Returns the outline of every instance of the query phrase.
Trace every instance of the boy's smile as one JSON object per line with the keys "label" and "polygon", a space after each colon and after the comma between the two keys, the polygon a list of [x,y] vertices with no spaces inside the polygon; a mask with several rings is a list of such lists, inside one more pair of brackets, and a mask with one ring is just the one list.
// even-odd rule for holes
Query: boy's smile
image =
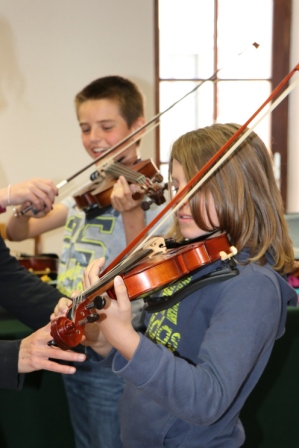
{"label": "boy's smile", "polygon": [[[78,110],[78,119],[82,134],[81,133],[82,142],[88,154],[94,159],[105,153],[109,149],[117,144],[135,130],[137,125],[133,125],[130,129],[125,120],[121,115],[119,109],[118,104],[114,101],[110,99],[99,99],[97,100],[88,100],[81,104]],[[132,145],[123,152],[118,158],[122,158],[123,163],[132,159],[136,159],[137,150],[136,145]]]}

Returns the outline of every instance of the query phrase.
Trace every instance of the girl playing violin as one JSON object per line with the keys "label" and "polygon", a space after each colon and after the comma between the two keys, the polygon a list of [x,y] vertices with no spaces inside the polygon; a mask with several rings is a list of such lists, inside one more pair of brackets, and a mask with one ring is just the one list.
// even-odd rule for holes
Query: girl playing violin
{"label": "girl playing violin", "polygon": [[[185,290],[184,298],[160,311],[146,314],[147,328],[145,334],[138,333],[132,326],[130,302],[125,284],[120,275],[115,278],[114,283],[117,301],[106,296],[106,307],[97,311],[101,317],[96,323],[86,326],[86,350],[95,364],[109,366],[119,376],[125,379],[125,386],[120,405],[121,436],[124,448],[199,447],[240,447],[246,439],[239,415],[244,403],[259,379],[269,359],[275,340],[283,335],[287,305],[296,305],[298,295],[283,277],[293,269],[293,251],[284,217],[281,197],[274,177],[271,156],[261,140],[253,131],[230,157],[189,200],[184,201],[175,215],[172,234],[178,241],[191,240],[201,237],[214,238],[223,232],[238,251],[234,258],[237,275],[225,280],[201,285],[200,280],[222,269],[226,261],[218,260],[201,268],[187,278],[164,289],[160,294],[170,296],[172,291]],[[184,134],[173,145],[170,160],[170,183],[173,194],[181,190],[194,175],[240,127],[234,124],[216,124]],[[105,261],[101,259],[89,264],[83,277],[86,287],[98,281],[99,270]],[[56,315],[67,311],[65,301],[61,301],[55,310]],[[189,285],[199,285],[195,290]]]}

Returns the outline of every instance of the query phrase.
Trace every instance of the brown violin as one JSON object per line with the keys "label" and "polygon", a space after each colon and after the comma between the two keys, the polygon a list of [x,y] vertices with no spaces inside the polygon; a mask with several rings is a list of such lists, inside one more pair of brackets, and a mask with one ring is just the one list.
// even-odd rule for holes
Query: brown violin
{"label": "brown violin", "polygon": [[103,167],[97,172],[97,176],[92,183],[75,194],[74,198],[78,207],[88,212],[88,210],[95,207],[99,209],[111,205],[110,197],[112,192],[113,187],[120,175],[123,175],[129,183],[133,183],[139,186],[140,191],[132,195],[133,199],[138,200],[145,195],[150,198],[150,201],[143,201],[140,206],[145,210],[149,209],[151,203],[155,202],[158,206],[162,204],[166,201],[163,192],[167,187],[166,185],[162,186],[158,185],[163,181],[163,177],[152,160],[147,160],[138,162],[129,167],[119,162],[115,162]]}
{"label": "brown violin", "polygon": [[46,282],[51,282],[56,280],[58,271],[59,257],[55,254],[43,254],[32,256],[22,254],[16,257],[20,265],[30,272],[36,275]]}
{"label": "brown violin", "polygon": [[116,299],[113,287],[113,280],[116,275],[121,275],[127,288],[129,299],[133,300],[137,298],[144,298],[153,292],[159,291],[167,285],[174,283],[208,264],[220,259],[224,260],[236,254],[236,249],[230,245],[225,234],[196,243],[191,243],[177,248],[167,249],[163,238],[153,238],[145,247],[101,277],[98,282],[75,298],[69,312],[70,318],[65,316],[59,317],[51,322],[51,334],[56,345],[63,349],[71,348],[79,344],[84,333],[85,324],[98,320],[99,316],[96,312],[96,308],[101,309],[105,304],[104,299],[99,295],[106,291],[111,298]]}

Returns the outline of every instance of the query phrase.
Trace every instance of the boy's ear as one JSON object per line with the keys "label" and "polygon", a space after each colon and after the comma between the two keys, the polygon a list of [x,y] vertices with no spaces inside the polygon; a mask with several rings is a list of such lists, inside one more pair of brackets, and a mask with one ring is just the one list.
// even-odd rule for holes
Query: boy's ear
{"label": "boy's ear", "polygon": [[[132,131],[136,131],[138,128],[142,127],[145,123],[145,119],[144,117],[141,117],[137,118],[137,119],[132,126]],[[140,130],[140,135],[142,135],[144,133],[145,129],[144,128],[141,132]]]}
{"label": "boy's ear", "polygon": [[[139,117],[134,123],[131,128],[131,132],[135,132],[137,130],[145,124],[145,118],[143,117]],[[136,144],[140,144],[140,140],[145,132],[146,129],[144,128],[139,132],[134,135],[133,140],[139,143]]]}

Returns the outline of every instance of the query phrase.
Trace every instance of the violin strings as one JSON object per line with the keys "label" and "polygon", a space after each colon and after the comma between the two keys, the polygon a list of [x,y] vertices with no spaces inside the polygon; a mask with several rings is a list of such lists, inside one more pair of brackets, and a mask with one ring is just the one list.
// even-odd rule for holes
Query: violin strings
{"label": "violin strings", "polygon": [[111,174],[116,178],[117,178],[121,175],[123,175],[129,181],[141,184],[145,184],[146,177],[144,175],[137,172],[124,165],[120,165],[120,164],[115,163],[110,165],[104,170],[104,171]]}

